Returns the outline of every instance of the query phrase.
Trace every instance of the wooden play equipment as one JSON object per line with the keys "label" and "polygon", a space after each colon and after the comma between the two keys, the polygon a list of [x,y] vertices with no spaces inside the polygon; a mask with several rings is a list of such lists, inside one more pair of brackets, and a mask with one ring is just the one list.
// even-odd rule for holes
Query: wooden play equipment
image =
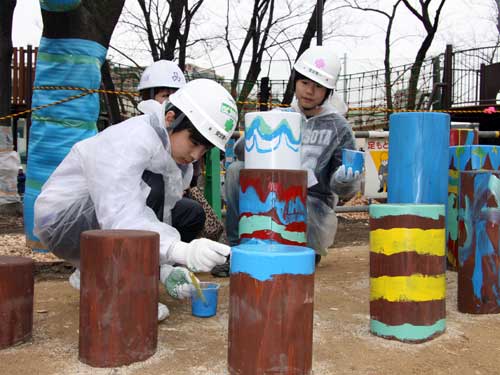
{"label": "wooden play equipment", "polygon": [[271,240],[283,244],[299,246],[306,246],[306,224],[307,172],[299,170],[255,169],[243,169],[240,173],[240,206],[239,235],[242,243],[256,239],[263,241]]}
{"label": "wooden play equipment", "polygon": [[81,233],[81,281],[80,304],[79,360],[94,367],[116,367],[147,359],[155,353],[157,345],[157,316],[159,265],[159,235],[155,232],[131,230],[97,230]]}
{"label": "wooden play equipment", "polygon": [[500,208],[498,200],[500,195],[500,171],[464,171],[460,173],[460,197],[458,251],[458,310],[463,313],[480,314],[500,313],[500,270],[499,229]]}
{"label": "wooden play equipment", "polygon": [[416,343],[427,341],[442,334],[446,327],[445,297],[446,293],[445,262],[445,218],[443,205],[394,204],[370,205],[370,330],[373,335],[405,342]]}
{"label": "wooden play equipment", "polygon": [[34,262],[32,259],[18,256],[0,256],[0,350],[28,340],[32,337],[33,314],[34,272]]}
{"label": "wooden play equipment", "polygon": [[257,167],[242,170],[240,174],[239,221],[240,245],[232,248],[231,261],[228,354],[228,370],[232,374],[310,374],[312,370],[313,319],[315,252],[306,246],[307,171],[301,170],[300,149],[300,115],[281,112],[259,112],[245,115],[245,166],[253,165]]}
{"label": "wooden play equipment", "polygon": [[313,304],[314,298],[314,252],[307,247],[291,246],[278,244],[262,245],[244,244],[233,248],[231,262],[228,366],[231,374],[311,374],[312,365]]}

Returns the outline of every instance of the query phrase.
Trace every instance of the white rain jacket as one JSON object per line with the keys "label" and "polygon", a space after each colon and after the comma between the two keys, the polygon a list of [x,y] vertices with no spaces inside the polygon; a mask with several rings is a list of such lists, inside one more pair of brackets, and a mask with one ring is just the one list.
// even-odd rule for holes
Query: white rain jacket
{"label": "white rain jacket", "polygon": [[[171,148],[162,111],[157,109],[148,114],[136,117],[110,127],[95,136],[75,144],[69,153],[43,186],[42,191],[35,203],[35,227],[34,232],[47,247],[57,255],[72,262],[77,265],[79,261],[79,234],[85,229],[130,229],[154,231],[160,234],[160,264],[174,263],[170,253],[171,244],[181,240],[177,230],[169,225],[171,210],[177,201],[182,198],[183,190],[188,187],[192,176],[192,165],[179,167],[171,156]],[[151,188],[142,181],[142,174],[146,170],[163,175],[165,189],[164,212],[164,222],[159,221],[152,209],[145,205]]]}

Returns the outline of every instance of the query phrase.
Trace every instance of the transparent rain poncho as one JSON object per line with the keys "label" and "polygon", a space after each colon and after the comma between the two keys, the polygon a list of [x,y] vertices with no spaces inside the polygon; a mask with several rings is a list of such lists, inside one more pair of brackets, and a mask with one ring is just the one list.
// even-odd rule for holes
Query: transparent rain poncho
{"label": "transparent rain poncho", "polygon": [[[143,111],[146,115],[135,117],[113,126],[93,137],[77,143],[44,185],[41,193],[35,203],[35,233],[46,246],[58,256],[69,261],[78,266],[79,260],[79,245],[81,232],[91,229],[130,229],[154,231],[160,233],[160,263],[172,263],[169,250],[172,243],[180,240],[180,236],[176,229],[169,225],[171,210],[182,195],[192,176],[192,165],[181,169],[171,157],[169,138],[166,130],[164,117],[165,105],[149,103]],[[145,204],[151,188],[142,181],[142,174],[146,170],[163,175],[165,190],[163,223],[159,221],[154,212]]]}

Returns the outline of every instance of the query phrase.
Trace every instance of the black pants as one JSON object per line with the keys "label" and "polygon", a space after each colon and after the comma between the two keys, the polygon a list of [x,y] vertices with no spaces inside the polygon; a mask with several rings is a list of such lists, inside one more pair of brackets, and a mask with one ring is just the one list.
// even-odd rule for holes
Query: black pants
{"label": "black pants", "polygon": [[[202,230],[204,226],[206,218],[205,213],[201,205],[197,202],[189,198],[185,197],[178,201],[172,210],[172,226],[178,230],[181,236],[181,240],[185,242],[189,242],[197,237]],[[163,219],[164,195],[164,183],[162,175],[153,173],[149,171],[145,171],[142,177],[143,181],[147,183],[151,188],[150,193],[147,199],[147,206],[153,210],[160,221]]]}

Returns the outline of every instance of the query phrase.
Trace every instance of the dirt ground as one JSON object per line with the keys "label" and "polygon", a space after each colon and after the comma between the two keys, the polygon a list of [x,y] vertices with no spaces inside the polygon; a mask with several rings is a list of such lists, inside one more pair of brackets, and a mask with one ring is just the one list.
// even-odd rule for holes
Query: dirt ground
{"label": "dirt ground", "polygon": [[[456,307],[456,273],[447,273],[447,330],[443,335],[429,342],[421,344],[405,344],[374,337],[369,333],[368,220],[340,220],[336,245],[318,267],[315,280],[313,367],[313,374],[478,374],[500,374],[500,369],[496,355],[500,355],[500,315],[476,316],[458,313]],[[78,361],[79,293],[71,288],[67,280],[70,269],[64,265],[38,262],[36,279],[33,336],[32,341],[0,351],[0,374],[216,374],[227,374],[227,352],[229,279],[217,279],[221,284],[218,313],[215,317],[204,319],[191,316],[189,303],[173,301],[162,291],[160,300],[169,306],[172,315],[158,326],[159,334],[157,353],[147,361],[116,369],[95,369]],[[6,225],[0,224],[0,247],[4,249],[22,247],[19,231],[19,221]],[[200,278],[204,280],[214,279],[209,275],[204,273]]]}

